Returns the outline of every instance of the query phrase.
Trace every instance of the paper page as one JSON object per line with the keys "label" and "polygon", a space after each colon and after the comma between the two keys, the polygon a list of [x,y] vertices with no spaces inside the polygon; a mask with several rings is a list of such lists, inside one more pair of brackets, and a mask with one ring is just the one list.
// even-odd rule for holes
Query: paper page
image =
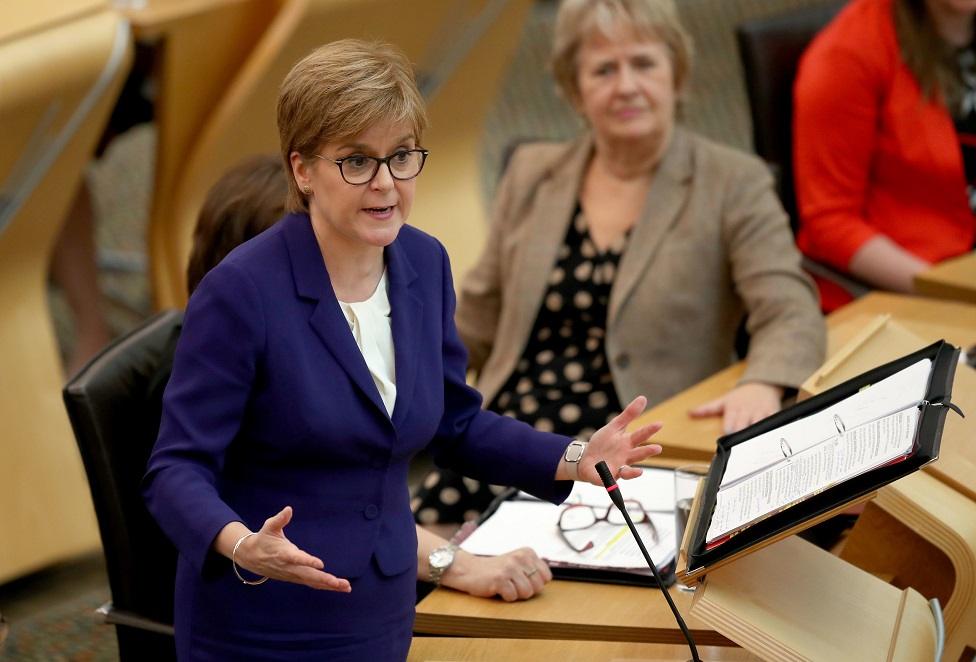
{"label": "paper page", "polygon": [[[593,547],[585,552],[579,553],[569,547],[559,534],[557,524],[561,507],[541,502],[515,500],[502,503],[497,511],[461,544],[461,548],[473,554],[488,556],[496,556],[527,545],[546,561],[571,565],[626,570],[647,568],[644,558],[627,527],[601,523],[586,530]],[[659,568],[667,564],[675,554],[674,515],[652,514],[652,518],[659,535],[658,543],[654,544],[650,536],[643,533],[647,525],[635,524],[651,557]]]}
{"label": "paper page", "polygon": [[[642,467],[643,471],[642,475],[633,479],[618,481],[624,498],[638,500],[647,512],[674,512],[674,472],[669,469],[650,467]],[[576,482],[565,503],[579,503],[604,506],[612,503],[604,487],[582,482]],[[518,499],[539,500],[527,493],[519,492]]]}
{"label": "paper page", "polygon": [[784,462],[718,492],[716,504],[706,537],[708,543],[762,519],[829,487],[899,458],[912,452],[920,412],[917,407],[910,407],[893,414],[848,430],[830,442],[814,446]]}
{"label": "paper page", "polygon": [[721,484],[722,489],[784,460],[787,456],[799,454],[838,435],[845,430],[849,430],[920,402],[924,397],[932,364],[932,360],[926,358],[866,388],[826,409],[740,443],[731,449]]}

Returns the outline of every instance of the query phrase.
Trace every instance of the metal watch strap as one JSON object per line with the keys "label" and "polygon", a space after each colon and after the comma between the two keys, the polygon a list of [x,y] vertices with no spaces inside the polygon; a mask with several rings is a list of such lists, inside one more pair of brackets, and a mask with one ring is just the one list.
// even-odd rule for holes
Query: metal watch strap
{"label": "metal watch strap", "polygon": [[[451,542],[446,545],[439,547],[431,552],[428,558],[430,569],[430,581],[436,585],[440,584],[444,574],[453,564],[456,553],[459,548],[457,544]],[[452,557],[450,562],[446,565],[442,567],[434,566],[431,562],[432,557],[443,550],[450,551]]]}

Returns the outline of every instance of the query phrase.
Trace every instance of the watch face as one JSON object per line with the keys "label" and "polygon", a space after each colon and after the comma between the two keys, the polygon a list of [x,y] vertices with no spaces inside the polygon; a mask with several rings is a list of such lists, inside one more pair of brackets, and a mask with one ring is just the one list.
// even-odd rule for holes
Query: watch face
{"label": "watch face", "polygon": [[450,549],[440,548],[431,553],[429,560],[430,565],[435,568],[445,568],[451,564],[454,556]]}
{"label": "watch face", "polygon": [[571,443],[567,449],[565,455],[565,460],[568,462],[578,462],[583,454],[584,447],[581,444]]}

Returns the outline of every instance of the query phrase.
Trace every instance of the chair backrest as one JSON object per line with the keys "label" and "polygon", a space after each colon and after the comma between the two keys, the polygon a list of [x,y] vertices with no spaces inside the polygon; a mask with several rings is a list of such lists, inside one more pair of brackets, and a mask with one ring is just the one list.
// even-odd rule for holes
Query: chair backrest
{"label": "chair backrest", "polygon": [[750,20],[737,27],[736,36],[743,65],[753,128],[754,145],[756,152],[770,164],[776,173],[778,192],[795,230],[796,226],[796,203],[792,175],[792,131],[793,85],[800,58],[813,37],[834,17],[844,2],[833,0],[823,4],[772,16]]}
{"label": "chair backrest", "polygon": [[517,45],[532,0],[287,0],[208,119],[180,171],[167,212],[153,219],[158,231],[153,237],[153,285],[156,302],[172,307],[185,304],[185,268],[192,243],[192,231],[206,192],[223,172],[246,156],[277,151],[278,145],[275,117],[277,90],[290,68],[317,46],[346,36],[385,40],[401,48],[418,68],[418,79],[428,98],[428,112],[431,124],[423,143],[432,153],[419,184],[420,191],[411,216],[411,223],[437,236],[446,245],[458,275],[474,263],[487,230],[482,202],[478,152],[488,109]]}
{"label": "chair backrest", "polygon": [[87,473],[105,553],[114,608],[165,624],[172,624],[176,550],[159,528],[145,507],[141,494],[140,483],[159,428],[163,391],[171,370],[176,341],[182,326],[182,311],[168,310],[158,314],[133,331],[109,345],[64,386],[63,397]]}
{"label": "chair backrest", "polygon": [[0,2],[0,420],[4,426],[0,464],[0,531],[18,533],[4,536],[0,549],[0,583],[97,548],[98,534],[85,483],[85,477],[58,394],[63,383],[63,374],[48,303],[46,287],[51,251],[73,197],[116,100],[131,59],[131,41],[127,24],[110,8],[107,0],[42,0],[38,2]]}

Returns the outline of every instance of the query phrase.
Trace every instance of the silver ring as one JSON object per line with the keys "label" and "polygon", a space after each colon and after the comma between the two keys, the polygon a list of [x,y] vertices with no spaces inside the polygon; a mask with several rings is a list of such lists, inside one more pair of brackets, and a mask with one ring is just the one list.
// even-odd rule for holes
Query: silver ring
{"label": "silver ring", "polygon": [[789,459],[793,453],[792,449],[788,443],[785,438],[780,438],[780,447],[784,458]]}
{"label": "silver ring", "polygon": [[842,434],[846,431],[846,427],[843,421],[838,414],[833,414],[833,420],[835,427],[837,430],[838,434]]}
{"label": "silver ring", "polygon": [[538,567],[534,567],[528,570],[523,570],[524,573],[526,577],[530,577],[534,575],[538,571]]}

